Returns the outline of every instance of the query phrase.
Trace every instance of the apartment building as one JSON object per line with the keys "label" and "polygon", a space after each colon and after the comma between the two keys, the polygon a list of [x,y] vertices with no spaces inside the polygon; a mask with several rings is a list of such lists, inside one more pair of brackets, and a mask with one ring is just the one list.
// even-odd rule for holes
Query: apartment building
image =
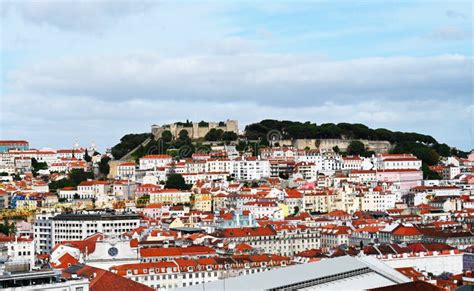
{"label": "apartment building", "polygon": [[320,248],[318,231],[316,229],[303,227],[294,227],[282,228],[277,230],[269,226],[265,227],[254,227],[228,228],[217,230],[213,235],[219,238],[223,238],[230,242],[241,243],[245,243],[254,248],[262,250],[264,252],[274,254],[280,254],[286,256],[290,256],[307,249]]}
{"label": "apartment building", "polygon": [[139,227],[140,221],[138,214],[133,213],[119,214],[108,212],[95,212],[93,213],[64,213],[56,215],[52,214],[41,214],[37,216],[34,227],[35,233],[35,241],[37,245],[37,252],[42,253],[51,252],[52,248],[58,243],[70,240],[82,240],[96,233],[102,233],[109,236],[119,235]]}
{"label": "apartment building", "polygon": [[247,158],[237,159],[233,161],[233,169],[232,173],[236,180],[258,180],[262,178],[266,178],[270,177],[270,162],[267,160],[262,160],[252,157]]}
{"label": "apartment building", "polygon": [[159,155],[147,155],[141,158],[140,157],[139,165],[139,169],[142,170],[148,170],[153,169],[159,167],[164,167],[172,163],[172,157],[169,155],[165,154],[161,154]]}

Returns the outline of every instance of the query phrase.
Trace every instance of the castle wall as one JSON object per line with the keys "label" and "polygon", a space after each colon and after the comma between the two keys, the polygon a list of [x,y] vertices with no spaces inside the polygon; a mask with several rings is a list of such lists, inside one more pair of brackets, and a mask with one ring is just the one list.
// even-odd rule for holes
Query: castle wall
{"label": "castle wall", "polygon": [[[155,138],[160,138],[162,134],[165,130],[170,130],[170,131],[174,138],[177,138],[181,130],[186,130],[191,139],[195,139],[204,138],[207,133],[213,128],[231,132],[239,133],[238,124],[237,120],[227,120],[224,124],[224,126],[219,126],[219,123],[215,122],[209,122],[209,125],[205,127],[199,127],[199,123],[193,123],[191,127],[178,126],[177,124],[172,124],[164,127],[156,125],[152,125],[152,132]],[[293,140],[282,140],[278,141],[281,146],[292,146],[298,149],[303,149],[308,148],[313,149],[330,150],[337,146],[342,151],[346,151],[348,146],[354,140],[346,139],[297,139]],[[358,139],[360,141],[370,150],[376,153],[387,153],[393,146],[387,141],[378,141]]]}
{"label": "castle wall", "polygon": [[238,134],[239,133],[238,126],[238,122],[235,120],[227,120],[224,124],[224,126],[219,126],[219,123],[215,122],[209,122],[209,125],[205,127],[199,127],[199,123],[193,123],[191,127],[185,127],[180,125],[174,124],[167,126],[163,126],[153,125],[151,129],[152,133],[156,138],[160,138],[162,134],[165,130],[169,130],[174,138],[178,138],[180,130],[187,130],[188,134],[191,139],[195,139],[204,138],[207,133],[213,128],[218,129],[225,131],[229,131],[234,132]]}
{"label": "castle wall", "polygon": [[[299,149],[303,149],[306,147],[313,149],[318,148],[324,150],[329,150],[336,146],[342,151],[346,151],[348,147],[353,140],[351,139],[318,139],[320,140],[312,139],[298,139],[294,141],[294,146]],[[363,143],[367,149],[376,153],[387,153],[393,146],[387,141],[375,141],[371,140],[357,139],[359,141]],[[317,146],[319,142],[319,148]]]}
{"label": "castle wall", "polygon": [[[354,140],[336,139],[296,139],[294,140],[287,139],[283,140],[279,140],[278,143],[282,146],[292,146],[298,149],[303,149],[307,148],[311,149],[332,150],[336,145],[342,151],[346,151],[348,146]],[[387,153],[393,146],[387,141],[379,141],[365,140],[359,139],[368,149],[377,153]]]}

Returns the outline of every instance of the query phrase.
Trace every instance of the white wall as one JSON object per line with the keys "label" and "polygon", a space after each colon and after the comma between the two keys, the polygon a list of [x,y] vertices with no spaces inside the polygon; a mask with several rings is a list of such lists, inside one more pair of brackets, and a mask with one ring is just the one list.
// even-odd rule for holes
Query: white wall
{"label": "white wall", "polygon": [[444,272],[449,272],[454,274],[458,274],[462,272],[463,266],[463,254],[452,254],[448,255],[424,256],[401,258],[382,259],[382,261],[390,266],[394,268],[405,267],[413,267],[420,271],[426,271],[438,275]]}

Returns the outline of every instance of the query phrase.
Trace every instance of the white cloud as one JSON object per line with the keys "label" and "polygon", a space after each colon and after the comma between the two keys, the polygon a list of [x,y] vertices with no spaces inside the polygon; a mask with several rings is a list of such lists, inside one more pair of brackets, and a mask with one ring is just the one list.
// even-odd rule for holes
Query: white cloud
{"label": "white cloud", "polygon": [[4,3],[5,12],[3,16],[9,13],[18,13],[21,17],[30,22],[37,24],[46,24],[60,29],[78,31],[92,31],[99,32],[112,21],[116,20],[120,18],[137,13],[143,13],[152,7],[157,2],[149,1],[134,1],[90,0],[40,0],[8,1]]}
{"label": "white cloud", "polygon": [[368,100],[358,101],[352,104],[329,102],[316,102],[305,107],[291,106],[280,106],[271,103],[259,104],[254,101],[241,101],[237,100],[224,102],[180,101],[151,99],[147,100],[128,100],[117,102],[111,102],[84,96],[57,98],[53,100],[47,95],[6,95],[1,108],[8,108],[7,112],[1,112],[1,123],[0,138],[23,138],[31,140],[32,146],[43,147],[65,147],[77,140],[84,144],[94,140],[103,148],[114,145],[126,133],[148,132],[152,123],[160,124],[189,119],[194,121],[211,120],[239,119],[242,130],[246,124],[268,118],[307,121],[322,123],[332,122],[336,123],[343,122],[363,123],[373,128],[385,127],[394,130],[413,131],[432,135],[440,141],[468,149],[474,146],[468,127],[463,126],[472,122],[473,105],[468,105],[461,103],[445,103],[441,106],[437,100],[415,101],[410,102],[391,100]]}
{"label": "white cloud", "polygon": [[446,41],[458,41],[470,39],[472,38],[472,27],[470,31],[457,27],[453,26],[447,26],[445,27],[440,27],[433,31],[428,37],[434,40],[439,41],[439,40]]}
{"label": "white cloud", "polygon": [[[472,98],[472,56],[440,54],[447,52],[470,53],[463,50],[465,42],[450,42],[446,48],[438,49],[438,42],[427,40],[426,31],[434,31],[431,39],[458,39],[461,35],[453,27],[468,30],[464,16],[457,13],[446,14],[460,19],[445,19],[445,7],[427,13],[425,4],[414,9],[410,6],[384,12],[369,10],[353,19],[344,13],[329,15],[323,10],[284,5],[280,7],[263,5],[260,9],[271,17],[247,17],[246,11],[254,9],[253,5],[235,10],[225,4],[195,2],[191,3],[161,3],[155,7],[143,2],[75,1],[40,0],[24,2],[10,1],[3,11],[7,16],[4,23],[14,28],[5,32],[3,49],[7,56],[0,86],[5,94],[0,96],[0,137],[5,138],[28,138],[36,146],[68,146],[78,139],[86,143],[94,139],[103,146],[112,146],[124,133],[148,131],[151,124],[189,119],[193,120],[237,118],[244,124],[267,118],[306,120],[321,122],[361,122],[373,127],[385,127],[395,130],[419,131],[467,149],[472,146],[473,103]],[[400,57],[353,58],[359,56],[396,55]],[[330,15],[331,21],[311,22],[308,15],[316,20]],[[413,36],[417,42],[407,42],[400,34]],[[98,55],[112,51],[121,55]],[[294,54],[271,54],[267,52],[290,52]],[[338,60],[322,58],[324,53]],[[289,12],[295,16],[289,20],[285,15]],[[440,15],[448,23],[430,15]],[[277,22],[278,10],[284,14]],[[407,57],[405,54],[430,57]],[[334,22],[335,16],[345,20]],[[438,24],[445,28],[433,30]],[[323,23],[329,27],[318,28]]]}
{"label": "white cloud", "polygon": [[447,16],[451,18],[460,18],[466,20],[470,18],[469,14],[465,12],[454,10],[447,10],[446,13]]}
{"label": "white cloud", "polygon": [[471,98],[472,88],[472,58],[458,55],[446,55],[420,58],[412,57],[368,58],[343,61],[332,61],[310,56],[247,54],[186,57],[164,57],[154,54],[137,54],[125,56],[103,56],[86,59],[60,59],[47,63],[17,70],[7,76],[10,91],[15,92],[46,93],[51,96],[91,96],[97,100],[116,101],[133,99],[150,100],[197,100],[223,102],[246,101],[254,101],[259,104],[289,105],[299,107],[329,100],[339,103],[343,102],[351,104],[363,100],[383,99],[388,100],[427,100],[434,99],[439,100],[454,99],[467,101]]}

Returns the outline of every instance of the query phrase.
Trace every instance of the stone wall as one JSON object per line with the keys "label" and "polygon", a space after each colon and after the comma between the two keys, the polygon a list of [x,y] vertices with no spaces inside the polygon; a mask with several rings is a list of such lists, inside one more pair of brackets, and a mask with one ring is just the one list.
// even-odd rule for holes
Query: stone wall
{"label": "stone wall", "polygon": [[152,133],[156,138],[160,138],[164,131],[169,130],[174,138],[178,137],[180,132],[185,129],[188,133],[188,136],[192,139],[204,138],[207,133],[213,128],[220,129],[225,132],[225,131],[234,132],[237,134],[239,133],[238,126],[238,121],[234,120],[226,120],[223,126],[219,126],[219,123],[215,122],[209,122],[208,126],[204,127],[199,127],[199,123],[193,123],[189,126],[185,126],[174,123],[175,124],[161,126],[157,125],[152,125],[151,129]]}
{"label": "stone wall", "polygon": [[[281,146],[292,146],[298,149],[303,149],[307,148],[312,149],[330,150],[337,146],[342,151],[346,151],[348,146],[354,140],[348,139],[299,139],[291,140],[287,139],[278,141]],[[360,141],[365,145],[367,149],[376,153],[386,153],[393,148],[389,141],[378,141],[358,139]]]}

